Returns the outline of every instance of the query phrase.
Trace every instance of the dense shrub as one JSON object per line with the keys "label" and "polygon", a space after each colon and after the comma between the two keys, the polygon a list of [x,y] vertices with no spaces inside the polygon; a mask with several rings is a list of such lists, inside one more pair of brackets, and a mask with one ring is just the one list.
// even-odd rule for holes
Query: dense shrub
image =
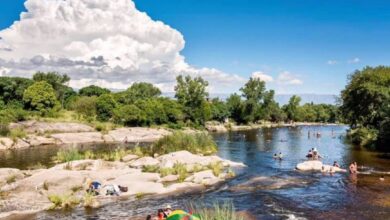
{"label": "dense shrub", "polygon": [[115,109],[113,114],[113,118],[115,123],[122,124],[126,126],[139,126],[144,125],[146,120],[146,116],[145,112],[140,109],[135,105],[130,104],[132,105],[125,105]]}
{"label": "dense shrub", "polygon": [[112,95],[110,94],[104,94],[97,98],[96,103],[96,105],[97,119],[101,121],[106,121],[110,120],[113,115],[113,112],[117,105],[117,104]]}
{"label": "dense shrub", "polygon": [[46,82],[44,81],[39,81],[41,82],[36,82],[26,89],[23,96],[23,100],[25,103],[26,107],[30,110],[37,111],[42,115],[46,115],[57,106],[58,106],[58,103],[55,92],[52,86]]}

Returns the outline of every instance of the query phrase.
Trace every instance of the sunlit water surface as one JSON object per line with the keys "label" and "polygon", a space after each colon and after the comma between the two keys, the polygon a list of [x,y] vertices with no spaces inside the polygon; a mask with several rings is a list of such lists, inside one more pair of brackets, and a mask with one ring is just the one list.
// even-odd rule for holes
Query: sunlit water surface
{"label": "sunlit water surface", "polygon": [[[224,158],[245,163],[248,167],[235,179],[214,189],[200,193],[171,196],[161,198],[149,197],[139,200],[132,200],[118,201],[98,209],[91,210],[77,209],[70,212],[43,212],[28,218],[43,219],[143,219],[148,213],[154,213],[157,208],[170,204],[174,207],[181,208],[192,201],[210,204],[216,201],[232,201],[237,210],[249,212],[257,219],[390,219],[390,160],[380,155],[357,149],[344,142],[344,137],[347,126],[301,126],[292,128],[273,128],[217,134],[213,134],[219,148],[218,155]],[[355,176],[343,173],[333,175],[309,172],[299,172],[294,169],[297,163],[303,162],[308,151],[312,147],[316,147],[323,157],[323,163],[332,164],[335,160],[346,169],[351,162],[356,161],[361,167],[362,174]],[[284,153],[284,159],[280,161],[273,159],[273,153]],[[321,132],[321,137],[317,138],[312,134]],[[378,180],[381,175],[385,175],[385,181]],[[43,149],[40,155],[48,152]]]}

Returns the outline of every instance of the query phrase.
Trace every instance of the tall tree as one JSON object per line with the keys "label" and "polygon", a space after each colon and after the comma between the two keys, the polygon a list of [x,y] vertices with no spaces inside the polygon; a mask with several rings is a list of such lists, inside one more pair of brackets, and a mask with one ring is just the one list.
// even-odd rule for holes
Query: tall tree
{"label": "tall tree", "polygon": [[92,96],[96,96],[98,97],[104,94],[107,94],[111,92],[109,89],[108,91],[108,89],[93,85],[89,85],[91,86],[84,87],[81,89],[79,91],[80,96],[87,96],[91,97]]}
{"label": "tall tree", "polygon": [[44,81],[39,81],[41,82],[36,82],[25,90],[23,97],[23,101],[25,102],[27,109],[34,110],[40,112],[41,115],[45,115],[51,111],[58,103],[53,87],[48,83]]}
{"label": "tall tree", "polygon": [[41,81],[45,81],[50,84],[53,88],[55,90],[57,99],[60,101],[62,108],[67,99],[76,94],[73,90],[73,89],[67,86],[66,84],[70,81],[70,77],[68,75],[64,74],[60,74],[56,72],[48,72],[46,73],[42,72],[38,72],[33,75],[33,80],[37,82]]}
{"label": "tall tree", "polygon": [[200,77],[196,77],[192,79],[190,76],[183,77],[182,74],[176,78],[177,82],[175,89],[176,93],[175,96],[180,104],[183,105],[186,118],[197,124],[203,125],[210,116],[210,107],[206,100],[208,96],[206,89],[209,83]]}
{"label": "tall tree", "polygon": [[300,111],[299,107],[301,99],[299,96],[293,95],[290,99],[288,104],[283,107],[283,108],[287,115],[287,118],[292,121],[300,121],[301,119]]}

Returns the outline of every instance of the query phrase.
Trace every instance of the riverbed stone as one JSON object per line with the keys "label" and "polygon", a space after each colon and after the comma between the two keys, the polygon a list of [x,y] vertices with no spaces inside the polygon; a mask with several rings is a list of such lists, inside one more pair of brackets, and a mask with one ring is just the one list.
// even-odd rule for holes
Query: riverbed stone
{"label": "riverbed stone", "polygon": [[346,172],[346,170],[338,167],[336,167],[329,165],[323,164],[321,161],[317,160],[309,160],[311,161],[307,161],[297,164],[296,169],[302,171],[312,171],[331,172]]}
{"label": "riverbed stone", "polygon": [[163,182],[173,182],[177,181],[179,177],[177,176],[179,175],[168,175],[164,177],[162,177],[160,181]]}
{"label": "riverbed stone", "polygon": [[133,127],[131,128],[121,128],[110,131],[109,131],[108,135],[112,137],[112,139],[116,142],[153,142],[163,137],[164,136],[171,134],[172,133],[164,129],[142,128],[144,127]]}
{"label": "riverbed stone", "polygon": [[52,134],[51,137],[55,139],[64,144],[80,144],[99,143],[103,143],[104,141],[100,132],[83,132],[81,133],[68,133]]}
{"label": "riverbed stone", "polygon": [[122,159],[123,162],[129,162],[135,160],[139,158],[139,156],[131,154],[124,156]]}
{"label": "riverbed stone", "polygon": [[145,166],[154,166],[159,165],[160,161],[156,159],[151,157],[143,157],[129,163],[130,167],[141,168]]}
{"label": "riverbed stone", "polygon": [[58,143],[57,142],[56,139],[49,137],[33,135],[28,135],[25,141],[31,145],[32,146],[50,145],[54,145]]}
{"label": "riverbed stone", "polygon": [[14,142],[11,138],[1,137],[0,140],[0,150],[4,150],[12,148],[12,147],[14,143]]}
{"label": "riverbed stone", "polygon": [[185,182],[191,182],[199,184],[210,185],[214,184],[220,180],[219,178],[215,176],[211,170],[204,170],[206,171],[197,172],[190,176],[185,179]]}

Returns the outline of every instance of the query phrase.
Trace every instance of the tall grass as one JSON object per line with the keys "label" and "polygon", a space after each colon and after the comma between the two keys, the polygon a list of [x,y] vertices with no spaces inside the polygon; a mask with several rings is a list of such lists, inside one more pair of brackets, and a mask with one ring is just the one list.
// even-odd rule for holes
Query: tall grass
{"label": "tall grass", "polygon": [[102,159],[108,161],[119,161],[125,156],[129,153],[129,152],[124,149],[116,149],[113,151],[106,152],[100,153],[94,153],[94,152],[90,150],[84,151],[86,152],[81,152],[76,148],[72,148],[68,149],[63,149],[57,152],[57,154],[54,158],[55,161],[62,163],[69,162],[77,160],[90,159]]}
{"label": "tall grass", "polygon": [[226,202],[222,204],[215,202],[211,208],[207,207],[205,204],[201,203],[197,204],[193,203],[189,204],[189,209],[193,211],[191,212],[199,215],[202,220],[244,220],[244,218],[238,216],[235,210],[234,206],[232,202]]}
{"label": "tall grass", "polygon": [[171,135],[164,137],[148,148],[149,152],[145,152],[152,155],[156,154],[160,155],[183,150],[186,150],[192,153],[201,154],[214,154],[217,150],[216,145],[211,136],[205,133],[200,133],[190,134],[182,132],[176,132]]}
{"label": "tall grass", "polygon": [[73,195],[49,195],[48,198],[52,205],[49,209],[60,209],[58,208],[69,209],[73,208],[76,206],[80,204],[80,199],[79,199]]}

